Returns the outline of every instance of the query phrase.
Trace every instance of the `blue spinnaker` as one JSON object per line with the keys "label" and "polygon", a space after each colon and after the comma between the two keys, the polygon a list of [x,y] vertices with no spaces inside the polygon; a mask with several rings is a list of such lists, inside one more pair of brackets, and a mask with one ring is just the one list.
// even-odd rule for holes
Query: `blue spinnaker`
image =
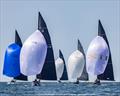
{"label": "blue spinnaker", "polygon": [[19,57],[21,48],[18,44],[14,43],[12,43],[12,44],[8,46],[5,53],[4,64],[3,70],[3,74],[10,77],[16,77],[20,75],[20,68]]}

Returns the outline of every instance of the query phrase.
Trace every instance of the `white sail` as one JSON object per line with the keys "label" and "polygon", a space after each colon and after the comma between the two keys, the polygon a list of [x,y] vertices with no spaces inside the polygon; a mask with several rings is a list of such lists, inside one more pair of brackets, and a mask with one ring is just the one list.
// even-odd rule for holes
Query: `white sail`
{"label": "white sail", "polygon": [[61,80],[60,79],[62,76],[64,69],[64,63],[62,59],[60,58],[58,58],[55,62],[56,69],[57,79],[57,80]]}
{"label": "white sail", "polygon": [[97,37],[93,39],[89,46],[88,51],[87,49],[86,60],[86,68],[89,75],[96,75],[94,76],[102,74],[105,70],[108,60],[109,56],[109,51],[108,46],[104,39],[102,38],[104,37],[97,36]]}
{"label": "white sail", "polygon": [[28,76],[31,75],[35,75],[40,73],[42,69],[45,59],[47,51],[47,45],[44,37],[40,31],[38,30],[36,31],[27,39],[23,45],[22,50],[21,48],[20,59],[20,65],[21,73]]}
{"label": "white sail", "polygon": [[68,73],[68,77],[70,82],[75,82],[77,79],[78,78],[80,77],[83,71],[84,66],[85,62],[84,55],[78,50],[77,50],[71,54],[68,60],[68,67],[67,65]]}

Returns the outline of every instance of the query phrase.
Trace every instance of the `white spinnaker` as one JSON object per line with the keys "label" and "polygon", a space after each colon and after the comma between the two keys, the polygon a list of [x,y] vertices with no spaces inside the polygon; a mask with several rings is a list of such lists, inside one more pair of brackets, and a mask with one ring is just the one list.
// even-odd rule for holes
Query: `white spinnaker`
{"label": "white spinnaker", "polygon": [[64,63],[62,59],[60,58],[58,58],[55,62],[56,69],[57,79],[57,80],[61,80],[60,79],[62,76],[64,69]]}
{"label": "white spinnaker", "polygon": [[94,38],[91,42],[88,48],[86,56],[86,68],[89,75],[96,75],[94,76],[99,75],[103,73],[104,73],[105,69],[106,68],[109,56],[109,51],[108,46],[106,42],[103,38],[103,37],[98,36]]}
{"label": "white spinnaker", "polygon": [[41,70],[42,70],[43,66],[46,56],[47,50],[47,46],[46,41],[44,37],[40,31],[38,30],[36,30],[31,36],[30,35],[26,41],[25,41],[21,50],[20,57],[20,65],[21,73],[27,76],[33,75],[40,74]]}
{"label": "white spinnaker", "polygon": [[77,79],[78,78],[80,77],[83,71],[84,66],[85,62],[84,55],[78,50],[77,50],[73,52],[70,56],[68,60],[67,70],[68,72],[68,77],[70,82],[75,82]]}

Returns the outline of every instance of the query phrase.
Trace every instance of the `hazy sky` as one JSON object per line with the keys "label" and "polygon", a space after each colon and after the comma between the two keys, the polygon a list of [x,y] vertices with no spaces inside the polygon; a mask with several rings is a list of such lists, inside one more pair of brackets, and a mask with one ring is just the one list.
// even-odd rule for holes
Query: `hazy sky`
{"label": "hazy sky", "polygon": [[80,0],[55,0],[23,0],[0,0],[0,81],[4,81],[9,80],[9,77],[3,76],[2,72],[3,68],[3,63],[5,50],[8,45],[13,42],[14,42],[14,34],[15,29],[17,29],[21,38],[23,42],[37,29],[38,11],[40,11],[47,24],[53,45],[55,58],[57,58],[58,54],[58,50],[61,49],[65,58],[67,64],[67,62],[68,58],[71,53],[76,50],[78,37],[82,44],[85,51],[86,52],[91,40],[97,36],[98,26],[98,19],[100,19],[103,25],[107,35],[109,41],[112,54],[113,63],[115,78],[115,80],[120,81],[120,28],[120,1],[118,0]]}

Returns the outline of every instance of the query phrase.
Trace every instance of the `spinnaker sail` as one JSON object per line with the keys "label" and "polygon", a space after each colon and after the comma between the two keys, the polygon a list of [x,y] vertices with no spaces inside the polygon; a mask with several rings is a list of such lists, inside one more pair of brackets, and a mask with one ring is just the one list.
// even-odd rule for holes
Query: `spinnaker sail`
{"label": "spinnaker sail", "polygon": [[61,78],[63,73],[64,67],[64,62],[63,61],[60,57],[56,59],[58,60],[55,61],[56,70],[57,78],[58,82]]}
{"label": "spinnaker sail", "polygon": [[40,31],[38,30],[36,30],[31,36],[30,35],[26,41],[25,41],[21,50],[20,57],[20,65],[21,73],[28,76],[32,75],[36,75],[40,73],[41,73],[45,60],[46,55],[47,51],[47,46],[46,41],[44,37]]}
{"label": "spinnaker sail", "polygon": [[93,75],[99,75],[103,73],[104,73],[105,69],[106,68],[109,56],[109,51],[108,46],[106,42],[103,38],[103,37],[98,36],[94,38],[91,42],[88,48],[86,56],[86,67],[88,74]]}

